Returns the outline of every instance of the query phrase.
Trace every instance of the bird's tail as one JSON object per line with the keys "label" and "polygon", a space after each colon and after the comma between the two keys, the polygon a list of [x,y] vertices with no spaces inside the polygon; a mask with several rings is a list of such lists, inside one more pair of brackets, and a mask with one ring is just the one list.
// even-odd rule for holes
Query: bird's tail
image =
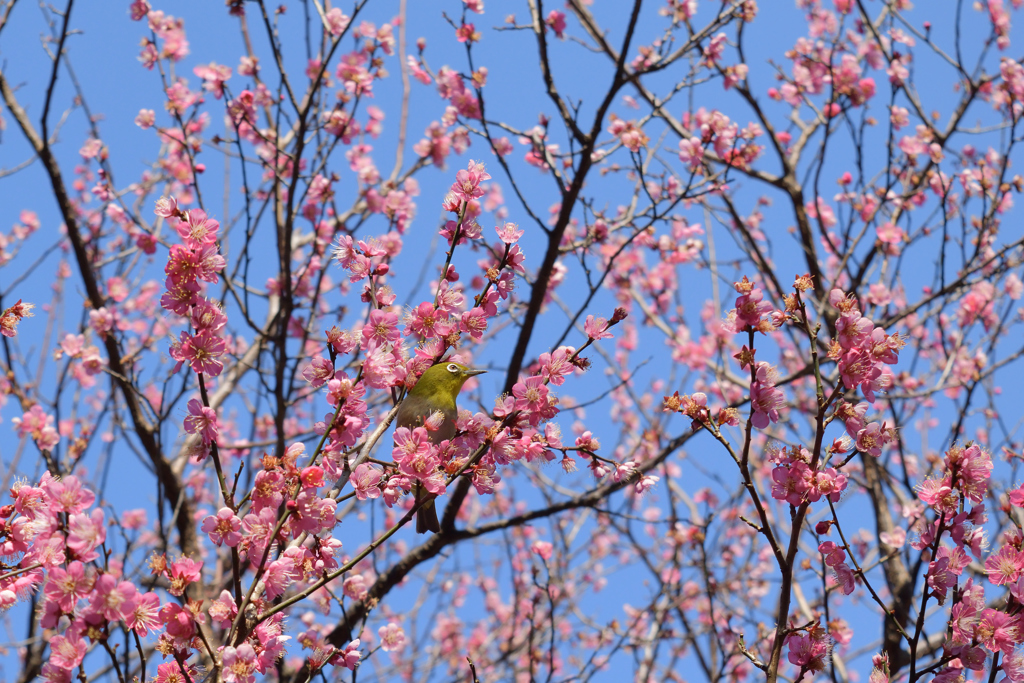
{"label": "bird's tail", "polygon": [[420,484],[415,485],[415,493],[417,502],[427,498],[417,512],[416,519],[416,531],[421,534],[429,532],[440,533],[440,528],[435,506],[435,496],[427,492]]}

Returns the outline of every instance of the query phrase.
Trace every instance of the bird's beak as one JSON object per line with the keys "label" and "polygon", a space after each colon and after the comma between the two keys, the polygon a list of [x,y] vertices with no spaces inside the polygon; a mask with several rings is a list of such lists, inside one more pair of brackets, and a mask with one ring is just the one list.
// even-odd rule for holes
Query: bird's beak
{"label": "bird's beak", "polygon": [[470,369],[466,370],[464,374],[469,377],[476,376],[476,375],[485,374],[487,371],[483,369]]}

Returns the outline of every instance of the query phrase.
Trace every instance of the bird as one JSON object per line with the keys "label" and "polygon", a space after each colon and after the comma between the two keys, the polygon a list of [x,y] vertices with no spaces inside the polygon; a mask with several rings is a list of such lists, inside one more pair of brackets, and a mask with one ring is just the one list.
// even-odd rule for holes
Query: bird
{"label": "bird", "polygon": [[[464,384],[469,378],[487,372],[454,362],[442,362],[427,369],[400,405],[396,418],[397,427],[404,427],[412,430],[423,425],[426,420],[439,410],[443,415],[443,421],[439,429],[429,433],[429,442],[436,444],[455,436],[458,413],[456,399]],[[413,489],[416,502],[426,499],[417,512],[416,531],[421,534],[430,531],[436,533],[440,531],[433,495],[428,493],[417,483]]]}

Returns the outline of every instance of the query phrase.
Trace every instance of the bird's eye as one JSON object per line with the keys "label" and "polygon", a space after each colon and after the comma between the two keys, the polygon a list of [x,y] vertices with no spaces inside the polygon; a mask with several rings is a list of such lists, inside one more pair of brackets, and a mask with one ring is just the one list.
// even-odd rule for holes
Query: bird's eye
{"label": "bird's eye", "polygon": [[453,363],[449,363],[447,366],[447,370],[452,373],[458,373],[459,371],[459,367],[457,364]]}

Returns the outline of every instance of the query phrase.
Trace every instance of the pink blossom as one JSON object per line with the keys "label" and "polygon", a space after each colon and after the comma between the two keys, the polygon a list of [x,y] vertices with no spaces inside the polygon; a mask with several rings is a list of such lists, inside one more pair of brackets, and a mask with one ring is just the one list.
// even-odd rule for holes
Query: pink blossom
{"label": "pink blossom", "polygon": [[305,367],[302,373],[302,377],[314,388],[322,386],[330,380],[334,378],[335,370],[333,365],[330,360],[318,355],[311,360],[310,364]]}
{"label": "pink blossom", "polygon": [[506,156],[512,153],[513,149],[512,143],[510,142],[508,138],[503,136],[504,137],[495,138],[492,142],[494,152],[500,156]]}
{"label": "pink blossom", "polygon": [[794,635],[786,637],[786,644],[789,649],[788,658],[789,662],[799,667],[819,671],[825,666],[820,662],[827,653],[827,644],[823,639],[814,637],[810,635]]}
{"label": "pink blossom", "polygon": [[180,557],[172,562],[169,569],[170,586],[169,591],[171,595],[178,596],[183,595],[186,588],[189,584],[200,580],[201,576],[202,563],[187,557]]}
{"label": "pink blossom", "polygon": [[412,431],[404,427],[400,427],[395,430],[393,457],[398,464],[400,471],[409,476],[422,481],[429,479],[435,472],[440,463],[436,450],[436,446],[429,441],[429,435],[426,429],[422,427],[417,427]]}
{"label": "pink blossom", "polygon": [[981,613],[976,630],[976,635],[982,646],[992,652],[1001,652],[1008,655],[1013,653],[1015,645],[1020,641],[1021,637],[1019,618],[998,610],[986,607]]}
{"label": "pink blossom", "polygon": [[557,10],[551,10],[545,20],[545,24],[552,29],[552,30],[559,39],[564,39],[565,37],[564,32],[566,28],[565,13]]}
{"label": "pink blossom", "polygon": [[751,384],[750,399],[752,412],[750,418],[753,425],[759,429],[765,429],[770,422],[775,423],[779,418],[779,410],[785,406],[785,395],[781,390],[774,386],[774,371],[767,363],[759,362],[755,381]]}
{"label": "pink blossom", "polygon": [[504,244],[511,245],[516,243],[521,238],[525,231],[519,229],[516,223],[506,222],[502,225],[495,228],[499,238]]}
{"label": "pink blossom", "polygon": [[190,639],[194,636],[196,629],[195,623],[190,613],[175,602],[168,602],[161,607],[158,613],[159,618],[165,626],[166,633],[173,638],[179,640],[184,641]]}
{"label": "pink blossom", "polygon": [[4,336],[13,338],[16,334],[16,330],[18,325],[22,319],[34,316],[31,312],[35,304],[23,303],[20,298],[14,305],[4,310],[0,314],[0,333]]}
{"label": "pink blossom", "polygon": [[224,680],[230,683],[252,683],[255,679],[254,673],[257,666],[256,652],[249,643],[243,643],[236,648],[229,646],[224,648],[221,654]]}
{"label": "pink blossom", "polygon": [[727,90],[746,80],[749,69],[746,64],[739,64],[727,67],[724,71],[723,87]]}
{"label": "pink blossom", "polygon": [[553,551],[553,545],[549,542],[540,540],[536,540],[532,543],[531,548],[532,552],[540,557],[546,562],[551,559]]}
{"label": "pink blossom", "polygon": [[50,479],[45,486],[50,502],[50,510],[54,512],[63,512],[73,514],[81,513],[95,502],[95,494],[83,486],[78,478],[73,475],[67,475],[60,480]]}
{"label": "pink blossom", "polygon": [[302,469],[300,473],[299,478],[303,488],[316,489],[324,486],[324,469],[316,465],[311,465]]}
{"label": "pink blossom", "polygon": [[382,479],[382,470],[377,466],[366,463],[362,463],[355,468],[348,480],[352,485],[356,493],[357,499],[362,500],[379,498],[381,494],[380,484]]}
{"label": "pink blossom", "polygon": [[450,324],[437,314],[435,307],[429,302],[421,302],[418,306],[410,311],[404,319],[406,326],[405,335],[415,334],[423,338],[428,338],[438,336],[446,336],[451,330]]}
{"label": "pink blossom", "polygon": [[531,412],[540,411],[547,407],[548,390],[541,376],[532,376],[514,385],[512,393],[515,398],[515,410]]}
{"label": "pink blossom", "polygon": [[78,152],[83,158],[88,159],[94,158],[100,154],[103,147],[102,143],[99,139],[89,138]]}
{"label": "pink blossom", "polygon": [[403,629],[397,624],[393,622],[389,622],[386,626],[383,626],[378,629],[378,633],[381,643],[381,649],[387,652],[391,652],[401,650],[405,644],[405,635]]}
{"label": "pink blossom", "polygon": [[361,574],[357,574],[348,578],[344,581],[343,588],[345,595],[356,600],[362,600],[368,593],[367,579]]}
{"label": "pink blossom", "polygon": [[76,557],[84,562],[90,561],[98,556],[95,550],[106,538],[105,515],[103,509],[97,508],[87,515],[83,513],[70,515],[68,523],[69,532],[67,543],[68,548],[74,552]]}
{"label": "pink blossom", "polygon": [[160,623],[159,616],[160,602],[157,593],[149,592],[137,596],[131,611],[124,618],[126,626],[134,631],[138,636],[143,637],[147,636],[151,630],[156,630]]}
{"label": "pink blossom", "polygon": [[219,375],[223,368],[223,363],[217,359],[225,353],[226,347],[223,339],[210,331],[203,331],[193,336],[185,332],[180,332],[180,349],[179,353],[182,360],[188,362],[194,372],[205,374],[212,377]]}
{"label": "pink blossom", "polygon": [[202,248],[207,245],[216,244],[219,227],[219,222],[208,217],[202,209],[190,209],[186,215],[186,220],[177,222],[176,230],[186,246],[193,250]]}
{"label": "pink blossom", "polygon": [[127,618],[135,608],[137,597],[137,590],[134,584],[128,581],[118,581],[115,577],[109,574],[101,574],[96,581],[91,602],[91,607],[109,621],[122,620]]}
{"label": "pink blossom", "polygon": [[283,501],[283,493],[285,486],[284,476],[280,471],[263,470],[256,474],[252,496],[253,508],[256,513],[265,508],[271,508],[276,509]]}
{"label": "pink blossom", "polygon": [[551,353],[542,353],[538,359],[540,376],[555,386],[561,386],[565,381],[565,377],[574,372],[576,368],[569,360],[576,351],[571,347],[562,346]]}
{"label": "pink blossom", "polygon": [[134,121],[137,126],[145,130],[151,128],[155,123],[155,112],[151,109],[140,109],[140,110]]}
{"label": "pink blossom", "polygon": [[471,160],[466,169],[458,171],[456,175],[456,180],[451,187],[451,192],[457,197],[463,201],[467,202],[473,199],[483,196],[485,191],[480,187],[480,183],[491,179],[491,176],[484,170],[484,166]]}
{"label": "pink blossom", "polygon": [[369,321],[362,327],[362,340],[361,349],[367,350],[389,345],[393,346],[399,342],[401,334],[398,328],[398,315],[393,312],[376,309],[370,312]]}
{"label": "pink blossom", "polygon": [[340,651],[332,658],[331,663],[337,666],[343,666],[348,669],[354,671],[362,656],[359,650],[360,643],[360,639],[355,639],[348,644],[345,649]]}
{"label": "pink blossom", "polygon": [[607,338],[613,338],[614,335],[607,331],[609,326],[607,319],[590,315],[586,319],[584,325],[584,330],[589,338],[596,341]]}
{"label": "pink blossom", "polygon": [[642,495],[654,487],[660,479],[660,477],[655,475],[642,475],[634,485],[633,491],[638,495]]}
{"label": "pink blossom", "polygon": [[904,238],[902,229],[890,222],[887,222],[876,228],[876,233],[879,240],[886,244],[896,245],[902,242]]}
{"label": "pink blossom", "polygon": [[79,637],[71,637],[64,635],[57,635],[49,640],[50,652],[49,663],[66,670],[73,669],[81,663],[88,649],[88,645],[84,639]]}
{"label": "pink blossom", "polygon": [[154,212],[157,216],[165,218],[177,217],[182,214],[178,208],[176,198],[172,196],[170,197],[162,197],[157,200]]}
{"label": "pink blossom", "polygon": [[259,561],[272,541],[277,522],[276,510],[269,507],[262,507],[258,512],[247,514],[242,521],[242,527],[245,533],[242,543],[249,546],[251,555]]}
{"label": "pink blossom", "polygon": [[991,582],[995,585],[1002,585],[1016,582],[1024,570],[1024,554],[1009,545],[1004,545],[998,552],[990,555],[985,561],[985,572]]}
{"label": "pink blossom", "polygon": [[720,59],[724,49],[726,41],[726,35],[723,33],[718,33],[710,40],[704,50],[704,62],[710,65],[714,64]]}
{"label": "pink blossom", "polygon": [[343,13],[339,8],[332,8],[325,13],[324,19],[325,25],[332,36],[340,36],[348,26],[350,22],[350,18]]}
{"label": "pink blossom", "polygon": [[210,515],[205,518],[202,525],[202,531],[209,535],[211,542],[218,546],[225,544],[231,547],[237,546],[242,537],[240,531],[241,521],[230,508],[222,507],[215,516]]}
{"label": "pink blossom", "polygon": [[147,70],[152,70],[158,61],[159,59],[159,53],[153,43],[147,41],[141,50],[138,59]]}
{"label": "pink blossom", "polygon": [[763,316],[772,310],[771,304],[763,300],[763,291],[751,283],[744,277],[743,281],[734,283],[736,290],[740,294],[735,303],[737,324],[741,327],[749,326],[757,328]]}
{"label": "pink blossom", "polygon": [[479,341],[483,339],[483,334],[487,328],[487,315],[483,308],[475,307],[472,309],[462,314],[460,322],[460,330],[469,334],[472,339]]}
{"label": "pink blossom", "polygon": [[833,567],[838,582],[844,595],[851,595],[856,586],[856,577],[851,568],[844,562]]}
{"label": "pink blossom", "polygon": [[407,57],[407,65],[414,78],[421,83],[425,85],[429,85],[432,83],[432,79],[428,72],[423,67],[422,63],[415,55],[409,54]]}
{"label": "pink blossom", "polygon": [[93,582],[92,577],[86,575],[85,568],[82,562],[76,560],[70,563],[66,569],[58,566],[51,569],[45,588],[45,593],[47,600],[55,602],[63,612],[70,613],[78,602],[90,592]]}
{"label": "pink blossom", "polygon": [[701,168],[704,155],[704,149],[701,143],[701,139],[696,137],[692,137],[688,139],[683,139],[679,141],[679,158],[683,163],[687,165],[690,172],[698,172]]}
{"label": "pink blossom", "polygon": [[288,556],[283,556],[271,562],[265,568],[263,579],[267,598],[272,600],[283,594],[296,578],[295,563],[294,559]]}
{"label": "pink blossom", "polygon": [[130,6],[130,16],[133,21],[139,21],[147,16],[150,11],[151,7],[148,0],[133,0]]}
{"label": "pink blossom", "polygon": [[220,595],[217,599],[212,601],[208,610],[210,618],[224,628],[229,628],[233,620],[237,614],[238,609],[233,597],[227,590],[222,590]]}
{"label": "pink blossom", "polygon": [[197,399],[191,399],[188,403],[189,414],[184,421],[184,425],[186,432],[200,435],[204,444],[210,444],[215,442],[219,433],[219,426],[216,411],[212,408],[204,405]]}
{"label": "pink blossom", "polygon": [[224,92],[224,83],[231,77],[232,71],[230,67],[211,62],[209,65],[200,65],[193,68],[193,73],[203,80],[203,89],[213,93],[216,99],[222,99]]}
{"label": "pink blossom", "polygon": [[480,41],[481,34],[475,29],[475,25],[471,23],[463,23],[456,31],[456,38],[458,42],[471,44],[471,43]]}

